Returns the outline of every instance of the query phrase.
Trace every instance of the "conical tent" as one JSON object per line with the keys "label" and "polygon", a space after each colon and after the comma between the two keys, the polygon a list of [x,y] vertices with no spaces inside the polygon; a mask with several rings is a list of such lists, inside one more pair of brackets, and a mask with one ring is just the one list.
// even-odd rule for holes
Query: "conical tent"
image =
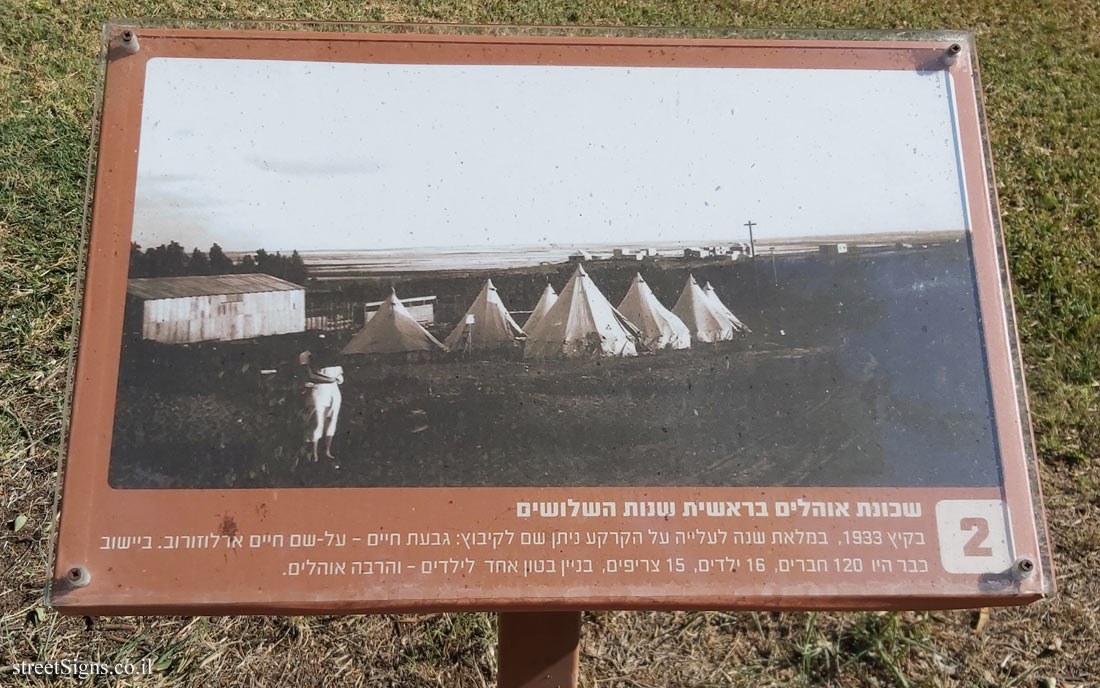
{"label": "conical tent", "polygon": [[511,346],[520,338],[525,337],[524,332],[508,312],[491,280],[487,280],[473,303],[454,329],[445,340],[444,344],[452,351],[468,349],[492,349]]}
{"label": "conical tent", "polygon": [[582,356],[592,354],[623,356],[633,356],[637,354],[636,341],[639,334],[637,328],[612,306],[596,286],[583,267],[579,265],[551,308],[528,336],[524,352],[524,357]]}
{"label": "conical tent", "polygon": [[689,276],[687,282],[676,304],[672,310],[685,324],[696,341],[705,342],[723,341],[733,339],[736,331],[734,321],[718,309],[696,282],[693,276]]}
{"label": "conical tent", "polygon": [[708,280],[703,288],[706,296],[718,309],[721,312],[733,321],[737,332],[747,333],[751,331],[735,314],[720,300],[714,288]]}
{"label": "conical tent", "polygon": [[530,332],[534,330],[537,325],[555,303],[557,299],[557,295],[550,284],[548,282],[538,302],[523,326],[524,332]]}
{"label": "conical tent", "polygon": [[418,352],[446,348],[411,316],[393,291],[389,298],[383,302],[379,309],[360,331],[354,335],[342,350],[342,354],[384,354]]}
{"label": "conical tent", "polygon": [[673,313],[662,305],[639,273],[635,278],[618,309],[625,317],[639,329],[641,341],[651,350],[689,348],[691,344],[691,334],[686,325]]}

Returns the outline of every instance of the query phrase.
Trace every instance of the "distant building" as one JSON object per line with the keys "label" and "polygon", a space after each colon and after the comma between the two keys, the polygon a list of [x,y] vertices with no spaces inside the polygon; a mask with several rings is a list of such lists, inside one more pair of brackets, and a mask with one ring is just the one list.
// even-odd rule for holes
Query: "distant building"
{"label": "distant building", "polygon": [[745,257],[751,257],[752,253],[752,248],[748,242],[738,242],[733,244],[729,248],[729,252],[731,255],[735,254],[739,254]]}
{"label": "distant building", "polygon": [[615,248],[613,251],[612,259],[619,261],[641,261],[645,257],[645,253],[633,249]]}
{"label": "distant building", "polygon": [[167,343],[186,343],[234,340],[305,331],[305,290],[302,286],[265,274],[235,274],[230,275],[192,276],[129,279],[127,289],[127,333],[139,333],[143,339]]}
{"label": "distant building", "polygon": [[831,255],[846,254],[850,252],[849,244],[844,242],[841,242],[833,244],[823,244],[819,246],[819,252],[822,254]]}
{"label": "distant building", "polygon": [[569,256],[569,261],[574,263],[581,262],[592,261],[592,254],[584,250],[578,250]]}
{"label": "distant building", "polygon": [[[411,317],[422,325],[435,323],[435,304],[437,300],[437,295],[403,298],[399,300]],[[386,301],[364,303],[364,323],[369,322]]]}
{"label": "distant building", "polygon": [[704,257],[706,253],[705,249],[692,247],[693,248],[685,248],[683,251],[683,257],[686,259],[696,259]]}

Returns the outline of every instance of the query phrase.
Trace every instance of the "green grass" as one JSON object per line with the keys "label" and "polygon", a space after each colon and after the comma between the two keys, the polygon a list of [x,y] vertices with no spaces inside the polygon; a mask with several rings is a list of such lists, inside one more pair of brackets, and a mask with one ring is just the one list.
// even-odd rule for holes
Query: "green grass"
{"label": "green grass", "polygon": [[[61,434],[69,347],[100,24],[116,16],[541,23],[814,28],[970,28],[977,32],[994,160],[1033,416],[1062,588],[1058,598],[1023,609],[998,610],[980,635],[967,611],[928,615],[820,614],[591,614],[586,619],[584,685],[614,686],[689,685],[1034,685],[1054,677],[1060,685],[1084,685],[1099,680],[1100,516],[1100,167],[1100,22],[1097,3],[1057,1],[836,3],[602,2],[451,2],[365,3],[342,0],[299,2],[0,0],[0,415],[0,480],[5,528],[0,535],[0,663],[67,656],[155,658],[159,672],[141,685],[316,685],[343,666],[335,681],[350,685],[489,685],[493,675],[493,627],[487,616],[178,619],[62,619],[43,607],[56,460]],[[46,685],[21,676],[16,685]]]}

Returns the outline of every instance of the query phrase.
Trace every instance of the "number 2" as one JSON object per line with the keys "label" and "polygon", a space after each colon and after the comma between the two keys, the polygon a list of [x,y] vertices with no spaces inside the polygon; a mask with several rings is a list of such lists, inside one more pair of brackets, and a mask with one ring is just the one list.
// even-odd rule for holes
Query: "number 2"
{"label": "number 2", "polygon": [[983,546],[989,534],[989,525],[987,520],[984,518],[968,517],[960,520],[960,528],[964,531],[976,531],[963,548],[964,555],[970,557],[988,557],[993,555],[992,547]]}

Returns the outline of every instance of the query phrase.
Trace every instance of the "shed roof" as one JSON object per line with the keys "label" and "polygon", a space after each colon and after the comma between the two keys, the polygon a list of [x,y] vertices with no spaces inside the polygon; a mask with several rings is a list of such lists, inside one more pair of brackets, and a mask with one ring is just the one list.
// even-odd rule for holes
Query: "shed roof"
{"label": "shed roof", "polygon": [[267,274],[252,273],[244,274],[128,279],[127,295],[149,300],[180,298],[197,296],[304,290],[302,286]]}

